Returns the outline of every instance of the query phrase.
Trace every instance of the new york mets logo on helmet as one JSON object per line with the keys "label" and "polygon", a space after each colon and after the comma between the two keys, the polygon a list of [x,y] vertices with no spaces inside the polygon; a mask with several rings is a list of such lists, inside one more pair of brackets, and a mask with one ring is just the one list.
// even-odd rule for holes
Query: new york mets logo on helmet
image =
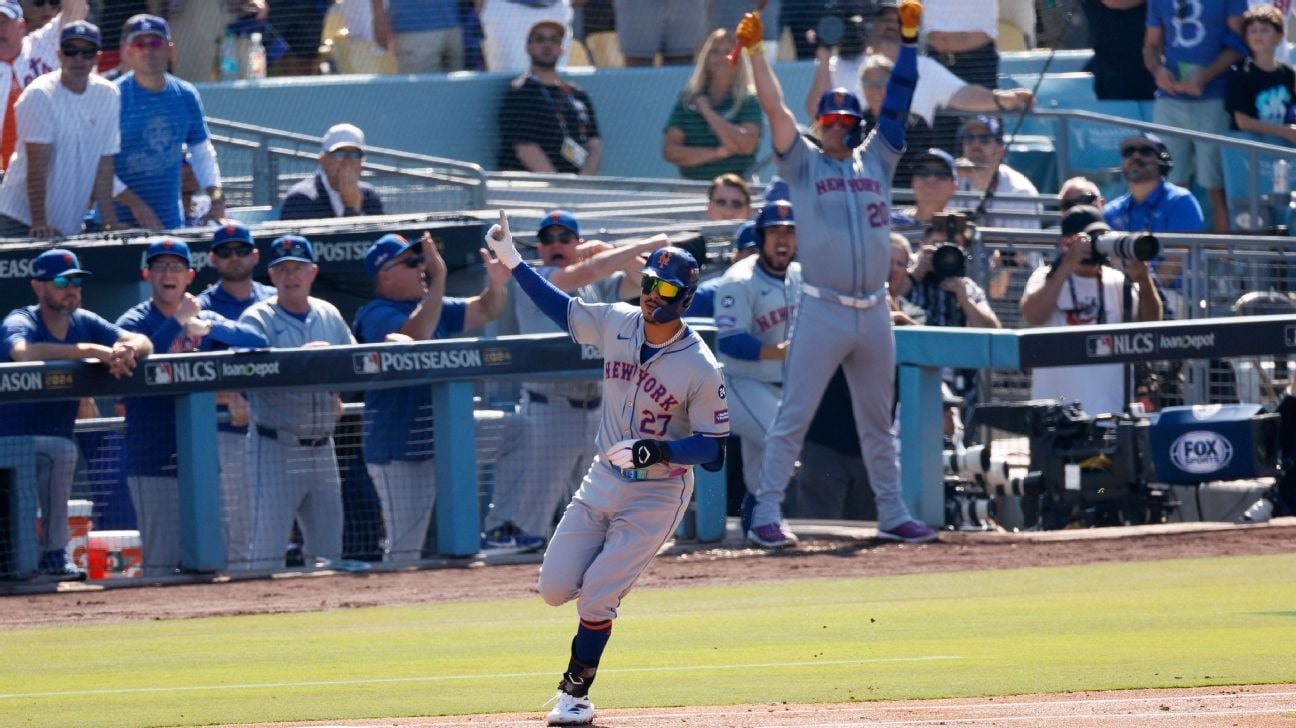
{"label": "new york mets logo on helmet", "polygon": [[658,254],[658,259],[656,265],[659,267],[664,268],[668,265],[671,258],[671,253],[667,250],[661,250]]}

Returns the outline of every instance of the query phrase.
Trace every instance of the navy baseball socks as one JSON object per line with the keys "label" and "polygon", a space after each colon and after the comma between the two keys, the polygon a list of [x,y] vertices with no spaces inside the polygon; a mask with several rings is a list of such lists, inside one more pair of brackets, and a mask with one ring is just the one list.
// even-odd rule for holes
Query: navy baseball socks
{"label": "navy baseball socks", "polygon": [[598,665],[611,633],[612,620],[593,621],[581,619],[571,646],[571,654],[568,667],[559,683],[556,704],[547,717],[548,725],[584,725],[593,722],[594,708],[587,694],[596,676]]}

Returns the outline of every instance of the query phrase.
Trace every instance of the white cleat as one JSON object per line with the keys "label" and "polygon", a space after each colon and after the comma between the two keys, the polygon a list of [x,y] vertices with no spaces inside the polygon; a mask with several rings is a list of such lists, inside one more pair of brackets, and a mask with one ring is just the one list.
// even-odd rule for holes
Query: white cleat
{"label": "white cleat", "polygon": [[563,691],[559,691],[556,697],[557,703],[547,716],[547,725],[554,726],[588,725],[592,723],[594,718],[594,706],[588,697],[575,697]]}

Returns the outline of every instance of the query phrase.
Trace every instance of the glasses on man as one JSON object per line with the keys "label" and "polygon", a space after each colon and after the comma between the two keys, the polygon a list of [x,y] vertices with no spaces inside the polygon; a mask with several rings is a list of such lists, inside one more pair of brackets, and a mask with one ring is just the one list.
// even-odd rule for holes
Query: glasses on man
{"label": "glasses on man", "polygon": [[57,289],[65,289],[70,286],[74,288],[81,288],[85,282],[81,276],[55,276],[50,280]]}
{"label": "glasses on man", "polygon": [[939,167],[930,167],[926,168],[921,168],[914,171],[913,176],[915,178],[925,177],[930,178],[935,178],[943,180],[948,180],[953,178],[953,174],[950,169]]}
{"label": "glasses on man", "polygon": [[79,57],[87,59],[94,59],[99,53],[99,49],[94,47],[86,47],[78,48],[70,46],[61,46],[60,51],[63,56],[69,59]]}
{"label": "glasses on man", "polygon": [[736,210],[744,208],[749,204],[745,201],[740,199],[732,199],[716,197],[709,201],[719,207],[728,207]]}
{"label": "glasses on man", "polygon": [[61,0],[29,0],[30,4],[35,8],[40,8],[48,5],[56,9],[61,8]]}
{"label": "glasses on man", "polygon": [[998,138],[994,134],[988,133],[967,133],[962,136],[962,140],[966,143],[986,144],[994,141]]}
{"label": "glasses on man", "polygon": [[555,34],[534,34],[529,37],[529,42],[533,44],[546,44],[561,45],[564,36]]}
{"label": "glasses on man", "polygon": [[1123,158],[1128,158],[1137,155],[1150,157],[1155,156],[1159,153],[1156,148],[1149,146],[1130,146],[1121,150],[1121,154]]}
{"label": "glasses on man", "polygon": [[222,246],[212,251],[217,258],[224,259],[229,259],[233,257],[244,258],[249,257],[252,253],[254,249],[250,246],[240,245],[234,246]]}
{"label": "glasses on man", "polygon": [[138,51],[149,49],[155,50],[163,47],[166,43],[162,37],[154,35],[150,35],[137,39],[131,42],[131,47]]}
{"label": "glasses on man", "polygon": [[668,300],[672,300],[679,296],[682,291],[681,287],[661,279],[653,277],[645,276],[642,281],[642,291],[643,295],[648,295],[656,291],[662,299]]}
{"label": "glasses on man", "polygon": [[332,158],[342,161],[356,161],[363,160],[364,154],[363,150],[353,149],[339,149],[329,153]]}
{"label": "glasses on man", "polygon": [[172,273],[183,272],[189,270],[189,265],[179,262],[162,262],[160,263],[151,263],[148,267],[151,272],[160,273]]}
{"label": "glasses on man", "polygon": [[399,267],[418,268],[424,265],[426,261],[425,255],[416,255],[396,261],[383,268],[387,270]]}
{"label": "glasses on man", "polygon": [[573,233],[565,231],[564,232],[552,233],[546,232],[538,235],[538,240],[540,244],[551,244],[555,243],[568,244],[575,242],[578,237]]}
{"label": "glasses on man", "polygon": [[1098,197],[1096,194],[1089,193],[1078,196],[1070,197],[1062,199],[1059,205],[1060,210],[1064,212],[1074,207],[1081,205],[1092,205],[1097,201]]}
{"label": "glasses on man", "polygon": [[853,129],[860,123],[860,119],[852,115],[837,113],[831,113],[819,116],[818,123],[823,128],[827,128],[839,125],[847,129]]}

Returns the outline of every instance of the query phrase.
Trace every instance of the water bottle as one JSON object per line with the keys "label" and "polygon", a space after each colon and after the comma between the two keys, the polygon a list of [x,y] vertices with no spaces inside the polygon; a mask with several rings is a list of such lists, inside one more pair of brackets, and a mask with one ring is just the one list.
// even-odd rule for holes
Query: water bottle
{"label": "water bottle", "polygon": [[238,76],[237,39],[232,31],[227,30],[225,34],[220,47],[219,70],[219,81],[226,82],[236,80]]}
{"label": "water bottle", "polygon": [[251,33],[247,61],[247,79],[264,79],[266,75],[266,53],[261,33]]}

